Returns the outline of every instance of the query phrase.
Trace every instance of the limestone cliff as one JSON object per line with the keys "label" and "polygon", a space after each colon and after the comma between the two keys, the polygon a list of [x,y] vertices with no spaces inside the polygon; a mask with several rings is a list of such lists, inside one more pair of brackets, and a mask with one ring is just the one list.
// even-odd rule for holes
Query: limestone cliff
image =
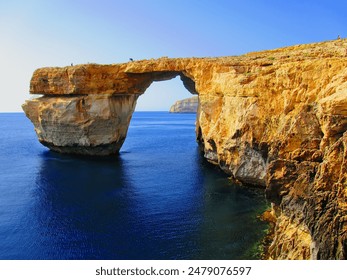
{"label": "limestone cliff", "polygon": [[196,113],[198,108],[198,96],[195,96],[181,100],[176,101],[175,104],[172,105],[169,111],[169,112],[174,113]]}
{"label": "limestone cliff", "polygon": [[347,255],[347,51],[347,40],[337,40],[328,42],[294,46],[275,50],[251,53],[235,57],[170,59],[165,58],[110,65],[97,65],[91,64],[60,68],[44,68],[36,70],[32,78],[30,88],[31,94],[44,94],[41,98],[28,101],[23,105],[24,112],[33,122],[40,141],[52,149],[63,152],[102,155],[118,152],[126,135],[128,124],[138,96],[154,81],[170,79],[179,75],[184,85],[191,93],[199,95],[199,106],[197,115],[196,134],[207,160],[217,165],[235,179],[247,185],[263,186],[267,197],[272,203],[272,218],[275,222],[273,241],[269,248],[269,259],[346,259]]}
{"label": "limestone cliff", "polygon": [[132,114],[135,108],[137,97],[136,95],[92,95],[72,95],[68,97],[62,97],[56,96],[48,97],[46,96],[28,101],[23,105],[23,109],[34,125],[39,140],[42,144],[55,151],[64,153],[68,153],[103,156],[111,154],[118,153],[125,139]]}

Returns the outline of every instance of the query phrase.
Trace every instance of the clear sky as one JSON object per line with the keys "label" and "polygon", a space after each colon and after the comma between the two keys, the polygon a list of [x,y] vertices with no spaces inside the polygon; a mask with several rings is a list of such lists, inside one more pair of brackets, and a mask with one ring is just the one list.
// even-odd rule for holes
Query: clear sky
{"label": "clear sky", "polygon": [[[21,104],[29,97],[29,84],[32,73],[36,68],[47,66],[63,66],[90,62],[101,63],[110,63],[127,62],[130,57],[134,59],[149,59],[163,56],[174,57],[203,57],[237,55],[252,51],[276,48],[284,46],[329,40],[347,36],[347,0],[300,0],[296,1],[266,0],[115,0],[78,0],[0,0],[0,112],[21,111]],[[152,84],[145,94],[139,98],[137,110],[167,110],[175,100],[190,96],[177,77],[170,81]]]}

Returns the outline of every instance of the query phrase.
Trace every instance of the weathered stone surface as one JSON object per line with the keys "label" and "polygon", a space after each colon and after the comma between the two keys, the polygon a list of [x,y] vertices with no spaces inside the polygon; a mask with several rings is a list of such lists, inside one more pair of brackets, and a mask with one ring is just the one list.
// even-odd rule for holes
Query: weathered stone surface
{"label": "weathered stone surface", "polygon": [[[275,259],[347,259],[347,167],[346,162],[347,154],[347,40],[337,40],[328,42],[294,46],[275,50],[251,53],[237,57],[142,60],[124,64],[106,65],[80,65],[71,67],[38,69],[33,76],[30,89],[32,94],[44,94],[44,98],[27,102],[23,109],[35,125],[39,139],[51,148],[58,150],[68,146],[68,152],[78,151],[86,146],[102,148],[107,141],[119,149],[126,133],[125,123],[130,119],[136,97],[144,92],[153,81],[167,80],[179,75],[185,87],[193,94],[199,94],[199,106],[197,114],[196,134],[207,160],[217,165],[237,180],[247,184],[263,186],[268,198],[273,204],[273,211],[276,222],[273,241],[269,248],[269,257]],[[110,113],[91,114],[87,108],[82,115],[78,105],[80,98],[100,96],[105,96],[115,101],[109,102]],[[119,105],[116,96],[127,99],[126,106]],[[109,136],[99,136],[104,122]],[[93,119],[97,120],[93,130],[85,129]],[[122,113],[123,118],[118,118],[118,112],[126,108],[130,111]],[[111,136],[111,131],[118,126],[120,131]],[[73,127],[75,134],[64,132]],[[90,107],[95,102],[90,100]],[[112,114],[111,121],[107,114]]]}
{"label": "weathered stone surface", "polygon": [[82,95],[63,97],[47,96],[27,101],[23,106],[24,111],[33,123],[39,140],[42,144],[57,152],[100,156],[118,153],[118,152],[124,141],[127,133],[129,123],[136,104],[137,96],[135,95],[118,96],[110,95]]}
{"label": "weathered stone surface", "polygon": [[198,96],[195,96],[181,100],[176,101],[174,105],[172,105],[169,111],[169,112],[174,113],[196,113],[198,108],[198,102],[199,104]]}

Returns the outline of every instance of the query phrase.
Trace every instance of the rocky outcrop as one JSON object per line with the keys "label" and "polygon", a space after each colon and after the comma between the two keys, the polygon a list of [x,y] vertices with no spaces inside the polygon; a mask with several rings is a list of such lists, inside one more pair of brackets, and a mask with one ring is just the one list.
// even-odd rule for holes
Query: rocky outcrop
{"label": "rocky outcrop", "polygon": [[118,153],[125,139],[132,114],[135,108],[137,97],[136,95],[101,95],[93,94],[91,95],[75,95],[60,97],[57,96],[47,97],[46,96],[26,102],[23,106],[23,109],[34,125],[39,140],[42,144],[55,151],[64,153],[68,153],[103,156]]}
{"label": "rocky outcrop", "polygon": [[174,105],[172,105],[169,111],[171,113],[196,113],[198,108],[198,96],[194,96],[186,99],[176,101]]}
{"label": "rocky outcrop", "polygon": [[118,152],[126,135],[127,127],[138,96],[142,94],[153,81],[170,79],[179,75],[185,87],[193,94],[199,94],[199,106],[197,114],[196,133],[207,160],[217,165],[236,180],[245,184],[263,187],[267,197],[272,203],[272,219],[275,223],[272,243],[267,250],[270,259],[346,259],[347,253],[347,102],[347,40],[338,40],[327,42],[295,46],[275,50],[251,53],[236,57],[143,60],[124,64],[106,65],[83,65],[61,68],[44,68],[36,70],[30,84],[31,93],[45,96],[28,101],[23,106],[24,111],[33,122],[40,141],[52,149],[68,153],[105,154]]}

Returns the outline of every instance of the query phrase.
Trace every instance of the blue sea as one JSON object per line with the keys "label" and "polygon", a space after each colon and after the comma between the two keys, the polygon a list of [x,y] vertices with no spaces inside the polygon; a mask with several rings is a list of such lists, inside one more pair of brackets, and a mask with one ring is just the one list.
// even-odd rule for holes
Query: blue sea
{"label": "blue sea", "polygon": [[135,112],[130,125],[127,138],[118,156],[97,159],[58,154],[50,151],[38,142],[32,123],[21,113],[0,113],[0,259],[168,259],[256,259],[260,257],[260,245],[268,226],[257,218],[268,206],[262,190],[234,185],[223,172],[205,161],[195,140],[195,114],[172,114],[164,112]]}

